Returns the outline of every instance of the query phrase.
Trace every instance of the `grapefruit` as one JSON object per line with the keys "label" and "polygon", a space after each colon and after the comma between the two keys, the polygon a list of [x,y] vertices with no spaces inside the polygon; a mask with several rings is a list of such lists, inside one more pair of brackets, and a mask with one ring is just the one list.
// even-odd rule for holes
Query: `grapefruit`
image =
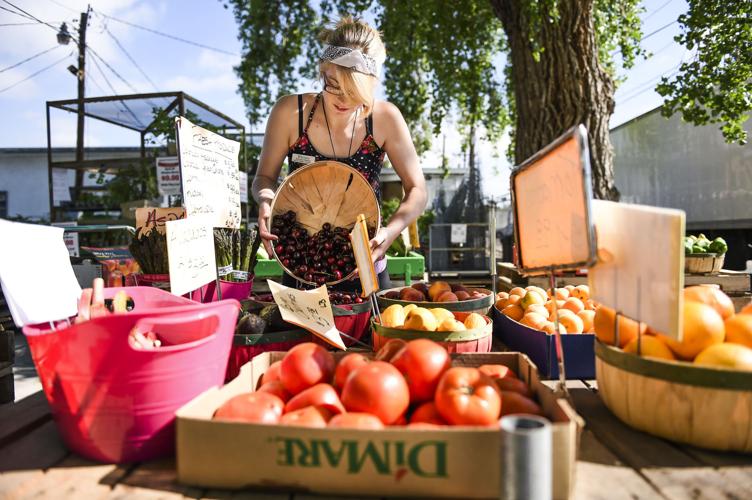
{"label": "grapefruit", "polygon": [[750,348],[752,348],[752,314],[739,314],[730,317],[725,321],[726,339],[725,337],[726,342],[740,344]]}
{"label": "grapefruit", "polygon": [[[664,341],[654,336],[645,335],[641,337],[641,356],[658,358],[670,360],[675,360],[676,358]],[[624,348],[624,352],[635,354],[637,354],[638,339],[634,337]]]}
{"label": "grapefruit", "polygon": [[728,343],[718,343],[710,346],[698,354],[694,361],[695,364],[700,365],[725,368],[748,371],[752,371],[752,349],[738,344]]}
{"label": "grapefruit", "polygon": [[[605,306],[601,305],[596,310],[593,320],[593,328],[598,339],[602,342],[609,345],[615,345],[615,339],[616,314],[614,310]],[[638,322],[621,315],[620,314],[618,319],[619,333],[619,347],[624,348],[632,339],[636,338],[638,331]],[[647,326],[643,323],[640,327],[640,331],[644,334]]]}
{"label": "grapefruit", "polygon": [[727,295],[715,286],[699,285],[685,288],[683,292],[685,301],[698,302],[706,304],[712,307],[721,315],[724,320],[734,315],[735,309],[732,301]]}
{"label": "grapefruit", "polygon": [[689,361],[693,360],[699,353],[714,344],[722,343],[725,336],[725,329],[722,317],[714,308],[706,304],[698,302],[685,302],[683,313],[683,338],[681,342],[662,335],[658,337],[665,341],[678,358]]}

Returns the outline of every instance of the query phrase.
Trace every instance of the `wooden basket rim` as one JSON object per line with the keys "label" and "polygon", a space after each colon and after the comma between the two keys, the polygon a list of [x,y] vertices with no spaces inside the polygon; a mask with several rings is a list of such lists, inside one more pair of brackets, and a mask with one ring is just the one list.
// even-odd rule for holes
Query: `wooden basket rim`
{"label": "wooden basket rim", "polygon": [[377,320],[377,318],[371,317],[371,323],[372,329],[382,336],[389,338],[399,338],[403,339],[407,336],[413,336],[416,338],[426,338],[438,342],[454,342],[478,340],[492,334],[492,320],[487,316],[481,315],[486,321],[486,325],[481,328],[459,331],[449,332],[409,330],[382,326]]}
{"label": "wooden basket rim", "polygon": [[485,297],[454,302],[439,302],[417,301],[406,301],[398,299],[391,299],[384,297],[386,293],[403,289],[404,287],[397,287],[377,292],[377,299],[385,304],[390,305],[398,304],[405,306],[411,304],[428,309],[440,307],[444,309],[446,305],[459,304],[466,304],[469,309],[476,309],[484,307],[490,307],[494,302],[494,297],[491,290],[482,288],[467,288],[468,291],[479,291],[488,292]]}
{"label": "wooden basket rim", "polygon": [[752,390],[752,371],[744,371],[695,365],[689,362],[665,360],[634,355],[603,343],[596,339],[595,344],[595,353],[604,363],[635,374],[685,385],[730,390],[748,391]]}

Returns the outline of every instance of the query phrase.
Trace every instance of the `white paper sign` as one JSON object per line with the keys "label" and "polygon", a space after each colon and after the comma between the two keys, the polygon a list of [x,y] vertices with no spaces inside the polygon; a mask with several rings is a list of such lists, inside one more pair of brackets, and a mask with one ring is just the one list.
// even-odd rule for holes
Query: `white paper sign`
{"label": "white paper sign", "polygon": [[451,235],[450,242],[453,244],[465,244],[467,239],[467,224],[451,224]]}
{"label": "white paper sign", "polygon": [[178,157],[158,157],[156,160],[156,172],[159,194],[163,196],[176,195],[181,195],[181,184],[180,169]]}
{"label": "white paper sign", "polygon": [[53,202],[54,206],[60,206],[60,202],[71,201],[70,191],[69,189],[75,182],[75,171],[66,169],[57,168],[53,168],[52,171],[53,195]]}
{"label": "white paper sign", "polygon": [[[64,242],[68,250],[71,257],[80,257],[79,241],[79,237],[78,233],[74,232],[65,232],[63,236]],[[77,226],[77,222],[72,221],[70,222],[62,222],[52,223],[52,226],[65,228],[68,227],[73,227]]]}
{"label": "white paper sign", "polygon": [[183,199],[188,218],[198,215],[206,215],[210,217],[212,226],[219,227],[239,228],[241,219],[238,157],[240,144],[193,124],[183,117],[176,118]]}
{"label": "white paper sign", "polygon": [[249,198],[248,197],[248,173],[241,171],[239,172],[240,184],[240,201],[243,203],[248,203]]}
{"label": "white paper sign", "polygon": [[364,215],[360,214],[350,234],[350,238],[355,260],[357,266],[363,294],[366,297],[379,290],[378,280],[375,271],[370,245],[370,241]]}
{"label": "white paper sign", "polygon": [[82,291],[72,268],[68,251],[63,242],[63,228],[29,224],[15,223],[0,219],[0,233],[8,244],[0,245],[0,278],[4,295],[14,321],[17,326],[46,323],[75,316],[77,312],[77,301]]}
{"label": "white paper sign", "polygon": [[326,285],[312,290],[299,290],[282,285],[270,280],[266,280],[284,321],[297,325],[311,332],[341,350],[347,350],[336,327]]}
{"label": "white paper sign", "polygon": [[195,217],[166,222],[166,232],[169,268],[171,292],[176,295],[182,295],[191,292],[216,279],[216,269],[213,231],[210,220],[206,217]]}
{"label": "white paper sign", "polygon": [[685,229],[685,213],[680,210],[625,204],[593,199],[592,206],[597,236],[599,261],[588,272],[591,296],[594,300],[616,310],[633,319],[641,321],[652,328],[673,338],[680,339],[682,331],[682,314],[684,271],[684,258],[683,237]]}

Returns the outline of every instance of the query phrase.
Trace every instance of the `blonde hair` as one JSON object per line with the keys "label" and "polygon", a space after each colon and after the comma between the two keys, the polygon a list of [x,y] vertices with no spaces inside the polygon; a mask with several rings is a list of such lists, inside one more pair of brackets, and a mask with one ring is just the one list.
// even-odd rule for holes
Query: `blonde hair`
{"label": "blonde hair", "polygon": [[[357,49],[376,60],[380,66],[385,60],[385,48],[379,32],[363,20],[345,16],[340,19],[335,25],[325,27],[321,32],[319,38],[322,43],[335,46]],[[373,110],[375,84],[379,81],[375,76],[362,73],[350,68],[327,62],[321,62],[319,68],[319,75],[323,82],[325,69],[330,69],[334,71],[339,85],[343,92],[350,98],[362,104],[364,116],[368,116]]]}

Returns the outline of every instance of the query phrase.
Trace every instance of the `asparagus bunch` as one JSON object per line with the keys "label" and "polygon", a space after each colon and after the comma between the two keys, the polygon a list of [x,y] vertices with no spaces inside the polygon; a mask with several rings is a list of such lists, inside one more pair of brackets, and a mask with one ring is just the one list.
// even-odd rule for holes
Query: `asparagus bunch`
{"label": "asparagus bunch", "polygon": [[220,278],[226,281],[246,282],[251,278],[257,261],[256,256],[261,240],[257,226],[252,229],[238,230],[220,228],[214,229],[216,263]]}
{"label": "asparagus bunch", "polygon": [[228,275],[231,275],[233,268],[233,234],[236,230],[224,228],[214,228],[214,235],[215,256],[218,275],[220,279],[230,280]]}
{"label": "asparagus bunch", "polygon": [[144,274],[168,274],[169,272],[166,237],[164,234],[160,234],[157,230],[152,230],[146,235],[141,235],[141,228],[134,237],[129,246],[130,252],[139,265]]}

